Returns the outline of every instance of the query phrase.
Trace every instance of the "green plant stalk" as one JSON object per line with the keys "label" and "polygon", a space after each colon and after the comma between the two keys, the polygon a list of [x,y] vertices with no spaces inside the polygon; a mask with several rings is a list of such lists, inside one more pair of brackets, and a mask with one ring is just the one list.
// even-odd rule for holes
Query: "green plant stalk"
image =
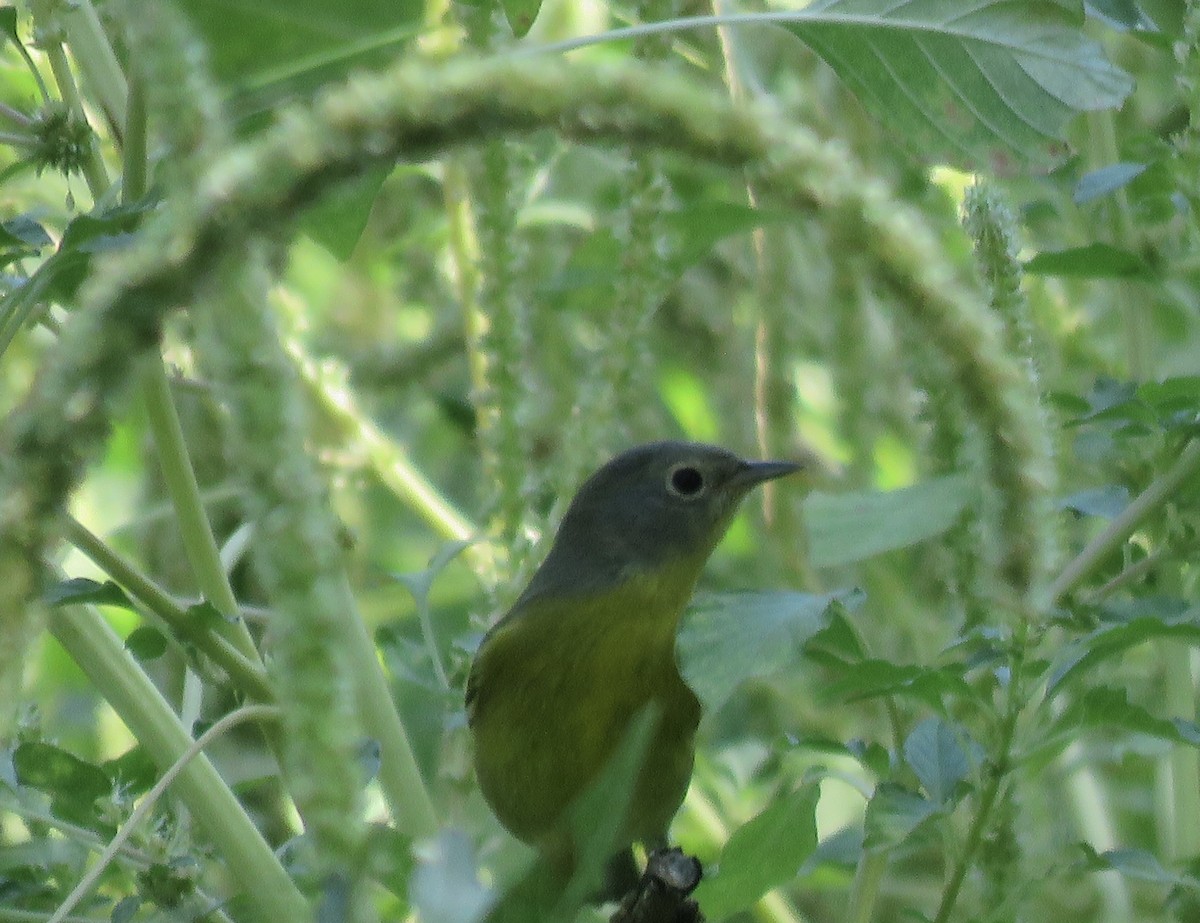
{"label": "green plant stalk", "polygon": [[[1171,820],[1170,857],[1179,861],[1188,861],[1200,853],[1200,755],[1194,747],[1175,744],[1171,749],[1169,758],[1171,803],[1167,808],[1167,815]],[[1163,667],[1165,686],[1165,709],[1167,714],[1193,722],[1197,719],[1196,689],[1192,679],[1190,647],[1178,642],[1163,641],[1156,644]]]}
{"label": "green plant stalk", "polygon": [[850,895],[847,913],[843,923],[868,923],[872,918],[881,883],[888,866],[889,855],[887,850],[864,848],[858,863]]}
{"label": "green plant stalk", "polygon": [[125,203],[134,203],[146,194],[148,157],[147,150],[147,115],[145,94],[140,80],[134,79],[129,83],[122,153],[122,198]]}
{"label": "green plant stalk", "polygon": [[1173,465],[1150,484],[1070,561],[1050,585],[1049,595],[1052,602],[1056,602],[1076,588],[1106,557],[1124,543],[1142,522],[1164,502],[1195,477],[1200,468],[1200,440],[1192,440],[1186,444]]}
{"label": "green plant stalk", "polygon": [[[437,487],[425,477],[406,452],[385,434],[356,403],[352,391],[329,381],[318,364],[296,337],[289,337],[285,345],[300,375],[323,412],[342,429],[352,435],[353,441],[365,451],[369,467],[379,480],[442,537],[454,541],[467,541],[478,534],[478,527],[453,505]],[[472,556],[472,549],[468,548],[465,553]],[[480,558],[474,563],[484,563]]]}
{"label": "green plant stalk", "polygon": [[71,516],[65,516],[64,521],[66,538],[116,582],[134,596],[184,641],[193,643],[223,669],[243,692],[258,702],[269,703],[274,701],[274,693],[265,671],[261,665],[248,659],[220,635],[198,626],[186,610],[133,563],[110,547]]}
{"label": "green plant stalk", "polygon": [[61,5],[61,20],[66,32],[67,42],[86,79],[87,85],[96,95],[113,125],[118,126],[126,123],[127,90],[124,75],[95,8],[90,0],[72,0]]}
{"label": "green plant stalk", "polygon": [[1022,684],[1024,663],[1028,642],[1029,629],[1027,620],[1021,620],[1013,636],[1013,652],[1004,713],[997,740],[996,757],[989,769],[988,776],[965,840],[952,867],[933,923],[947,923],[953,910],[963,883],[988,828],[992,811],[1009,770],[1017,722],[1024,703]]}
{"label": "green plant stalk", "polygon": [[161,355],[156,353],[146,358],[139,375],[144,409],[152,431],[165,485],[174,505],[186,554],[201,593],[227,620],[223,625],[225,636],[244,656],[261,663],[248,629],[240,615],[239,606],[220,558],[220,551],[207,516],[170,390],[169,380]]}
{"label": "green plant stalk", "polygon": [[[87,120],[85,109],[73,76],[62,44],[54,43],[47,48],[46,53],[63,101],[75,116],[86,124]],[[87,155],[84,160],[83,169],[84,176],[94,200],[99,200],[108,189],[110,185],[94,132],[89,139]]]}
{"label": "green plant stalk", "polygon": [[[124,647],[121,640],[93,606],[68,606],[53,610],[48,618],[51,632],[90,679],[162,771],[166,771],[194,743],[166,701]],[[301,921],[311,918],[308,905],[232,792],[207,758],[202,756],[188,764],[175,781],[176,792],[191,811],[221,855],[230,874],[244,892],[249,903],[262,921]]]}

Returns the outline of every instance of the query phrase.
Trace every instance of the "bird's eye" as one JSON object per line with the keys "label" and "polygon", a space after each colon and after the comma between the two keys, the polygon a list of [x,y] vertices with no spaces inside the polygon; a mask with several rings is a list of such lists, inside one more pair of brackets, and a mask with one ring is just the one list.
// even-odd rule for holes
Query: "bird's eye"
{"label": "bird's eye", "polygon": [[689,465],[679,465],[671,470],[668,476],[667,485],[670,492],[684,498],[693,498],[700,494],[706,485],[702,474],[696,467]]}

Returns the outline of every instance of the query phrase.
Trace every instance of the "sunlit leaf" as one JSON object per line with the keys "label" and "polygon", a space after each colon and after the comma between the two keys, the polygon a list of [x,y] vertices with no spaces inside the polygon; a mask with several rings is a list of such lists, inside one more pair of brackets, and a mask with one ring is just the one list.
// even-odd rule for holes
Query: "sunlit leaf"
{"label": "sunlit leaf", "polygon": [[1129,76],[1105,60],[1098,44],[1081,31],[1081,17],[1059,3],[998,0],[818,0],[791,16],[785,26],[824,58],[871,111],[925,155],[968,168],[1003,167],[1015,157],[1043,163],[1061,152],[1064,127],[1077,113],[1118,106],[1133,88]]}
{"label": "sunlit leaf", "polygon": [[815,786],[807,786],[778,797],[754,818],[733,832],[722,851],[716,876],[706,876],[694,894],[703,911],[712,919],[719,920],[738,910],[746,908],[769,890],[791,880],[816,847],[817,841],[815,810],[819,789]]}

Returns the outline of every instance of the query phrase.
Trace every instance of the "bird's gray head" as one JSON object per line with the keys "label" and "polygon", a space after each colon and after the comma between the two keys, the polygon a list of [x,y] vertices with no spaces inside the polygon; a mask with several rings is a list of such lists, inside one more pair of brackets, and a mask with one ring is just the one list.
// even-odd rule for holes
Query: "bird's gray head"
{"label": "bird's gray head", "polygon": [[801,466],[791,462],[749,462],[720,447],[696,443],[667,441],[636,446],[615,457],[586,479],[569,506],[548,556],[526,592],[526,597],[547,589],[558,591],[585,590],[614,583],[634,573],[687,559],[699,568],[725,533],[739,502],[756,484],[797,471]]}

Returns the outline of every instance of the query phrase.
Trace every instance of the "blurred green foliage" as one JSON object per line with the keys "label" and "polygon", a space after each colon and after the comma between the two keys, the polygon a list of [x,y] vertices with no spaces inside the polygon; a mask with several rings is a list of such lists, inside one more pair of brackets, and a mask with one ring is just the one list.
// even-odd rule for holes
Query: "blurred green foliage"
{"label": "blurred green foliage", "polygon": [[[811,498],[784,482],[739,520],[712,561],[679,647],[683,669],[708,705],[694,783],[674,834],[709,870],[698,897],[712,920],[1191,920],[1200,897],[1200,764],[1193,649],[1200,636],[1196,564],[1200,333],[1196,108],[1200,18],[1172,0],[1016,2],[942,3],[823,0],[798,10],[609,2],[224,5],[35,0],[0,12],[0,484],[0,559],[9,585],[0,617],[0,689],[22,688],[0,733],[0,920],[50,918],[90,868],[99,872],[71,919],[262,918],[309,904],[322,919],[477,921],[527,874],[530,854],[500,830],[470,780],[461,688],[479,634],[517,594],[581,477],[630,442],[682,436],[809,462]],[[230,794],[186,778],[152,804],[107,864],[95,858],[192,739],[249,700],[278,704],[280,721],[237,725],[206,748]],[[771,151],[759,165],[690,131],[674,78],[714,100],[712,139],[792,126],[815,153],[793,199],[778,193],[793,149]],[[425,110],[416,99],[399,159],[376,76],[397,62],[454,85]],[[519,82],[570,49],[599,87],[571,121]],[[640,60],[663,82],[652,131],[602,81]],[[112,290],[162,266],[179,268],[190,303],[144,297],[98,313]],[[500,60],[494,107],[466,128],[445,129],[476,68]],[[48,409],[44,390],[101,354],[80,392]],[[298,141],[287,164],[255,160],[274,125]],[[87,336],[89,318],[123,315],[146,321],[121,349],[115,324]],[[584,808],[595,819],[620,800],[618,765]],[[235,208],[244,188],[261,188],[275,227]],[[964,296],[954,309],[911,297],[931,279]],[[242,250],[178,236],[197,226],[223,228]],[[815,162],[851,183],[822,191]],[[363,678],[387,677],[388,703],[364,689]]]}

